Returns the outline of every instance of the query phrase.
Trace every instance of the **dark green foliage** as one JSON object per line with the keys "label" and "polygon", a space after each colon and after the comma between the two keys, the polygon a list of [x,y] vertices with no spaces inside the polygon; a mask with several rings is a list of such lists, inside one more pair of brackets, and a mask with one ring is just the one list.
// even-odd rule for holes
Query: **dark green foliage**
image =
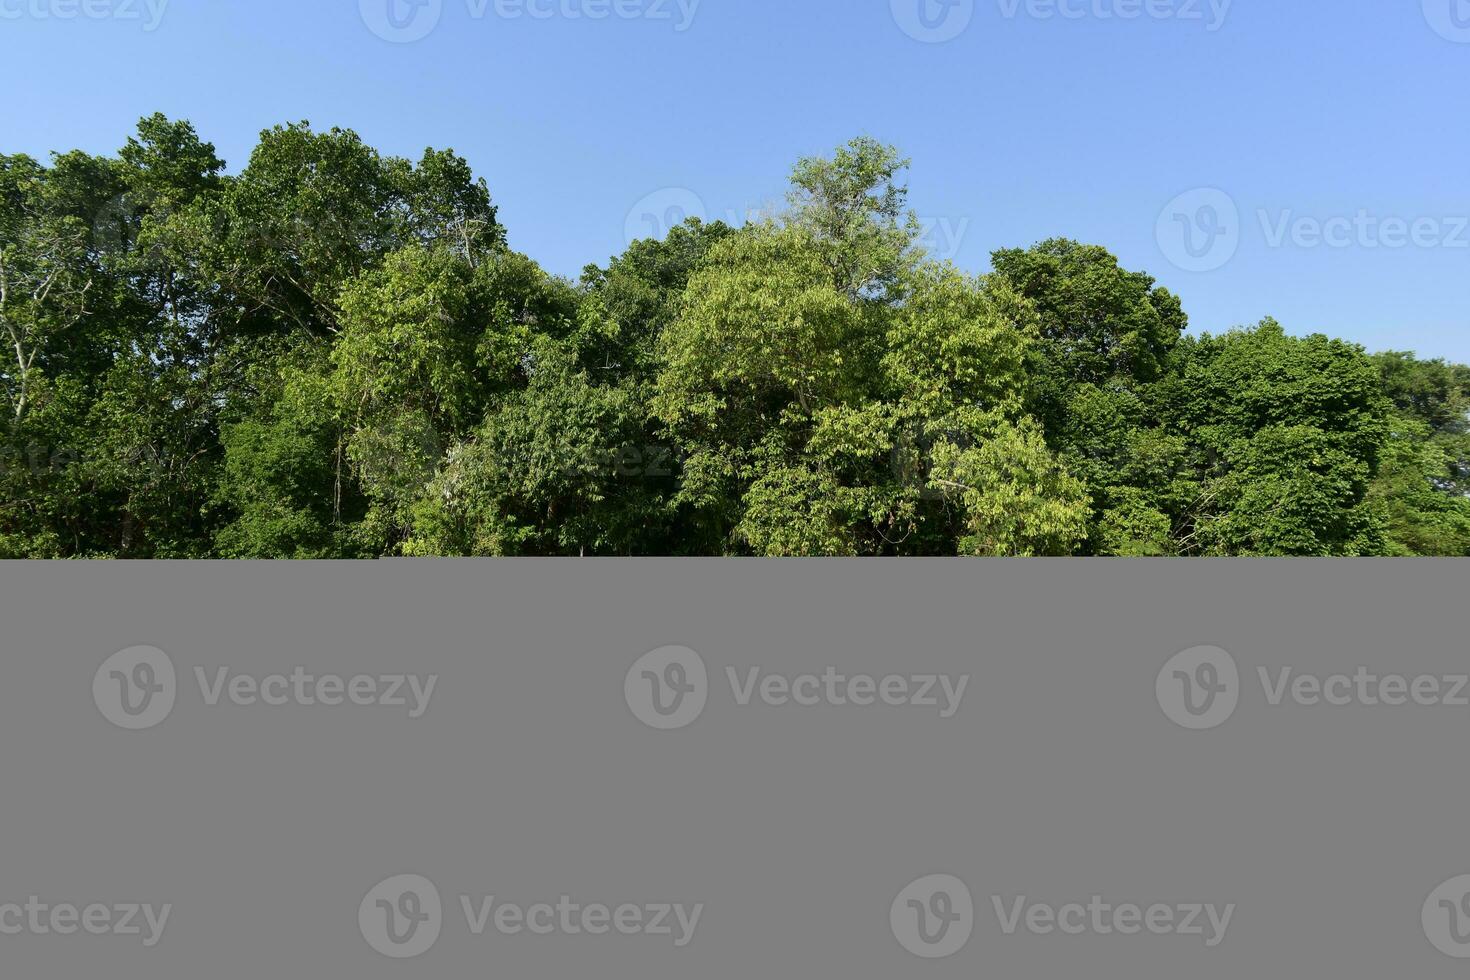
{"label": "dark green foliage", "polygon": [[1273,321],[1216,336],[1190,336],[1179,299],[1100,248],[1060,239],[994,254],[994,274],[977,280],[922,254],[897,151],[868,138],[796,164],[789,212],[739,229],[692,220],[566,282],[509,249],[487,187],[455,153],[428,149],[417,162],[380,155],[351,132],[294,124],[268,130],[236,176],[187,123],[150,116],[114,158],[66,152],[48,163],[0,154],[0,558],[361,558],[395,555],[1470,555],[1470,368],[1396,352],[1374,355],[1325,336],[1292,337]]}

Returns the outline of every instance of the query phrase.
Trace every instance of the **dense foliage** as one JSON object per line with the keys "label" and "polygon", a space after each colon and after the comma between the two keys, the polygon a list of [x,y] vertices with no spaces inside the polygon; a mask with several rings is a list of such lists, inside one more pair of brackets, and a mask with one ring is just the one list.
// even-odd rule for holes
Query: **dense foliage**
{"label": "dense foliage", "polygon": [[366,557],[392,555],[1470,555],[1470,368],[1398,353],[1376,355],[1327,336],[1292,337],[1273,321],[1215,336],[1188,334],[1180,300],[1101,248],[1059,239],[994,255],[994,272],[978,279],[922,254],[896,151],[867,139],[795,166],[788,212],[741,228],[692,220],[566,282],[509,249],[487,188],[454,153],[429,151],[417,162],[381,156],[351,132],[292,125],[266,131],[245,168],[233,176],[189,124],[152,116],[113,158],[66,152],[48,163],[0,154],[0,557]]}

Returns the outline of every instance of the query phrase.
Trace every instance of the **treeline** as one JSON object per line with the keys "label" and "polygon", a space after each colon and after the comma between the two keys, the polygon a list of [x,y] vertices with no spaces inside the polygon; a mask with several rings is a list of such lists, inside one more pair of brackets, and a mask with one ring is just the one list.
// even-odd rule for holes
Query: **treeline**
{"label": "treeline", "polygon": [[1374,355],[1328,336],[1290,337],[1273,321],[1216,336],[1188,336],[1180,300],[1100,248],[1060,239],[994,254],[994,273],[978,279],[923,256],[895,150],[866,139],[794,167],[789,211],[743,229],[691,221],[567,282],[509,249],[488,189],[453,152],[428,151],[419,162],[381,156],[351,132],[292,125],[270,129],[236,177],[187,123],[152,116],[113,158],[65,152],[47,163],[0,155],[0,391],[0,557],[347,558],[395,555],[1464,555],[1470,552],[1470,368],[1398,353]]}

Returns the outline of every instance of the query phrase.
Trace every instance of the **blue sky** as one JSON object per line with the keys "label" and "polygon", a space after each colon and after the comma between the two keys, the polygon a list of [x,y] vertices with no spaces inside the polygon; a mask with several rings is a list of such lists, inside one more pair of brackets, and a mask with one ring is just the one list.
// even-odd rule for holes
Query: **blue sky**
{"label": "blue sky", "polygon": [[43,155],[54,148],[114,152],[140,116],[156,111],[191,119],[237,170],[261,128],[291,119],[353,128],[382,151],[415,156],[427,145],[456,148],[488,179],[514,246],[561,275],[620,251],[643,215],[702,209],[711,218],[742,214],[780,199],[791,162],[865,133],[896,144],[912,157],[911,206],[932,225],[931,245],[970,271],[985,271],[990,250],[1062,235],[1105,245],[1182,295],[1194,329],[1217,331],[1272,314],[1295,333],[1325,331],[1378,349],[1398,348],[1470,362],[1470,140],[1465,110],[1470,67],[1470,0],[551,0],[400,0],[390,21],[383,0],[0,0],[0,151]]}

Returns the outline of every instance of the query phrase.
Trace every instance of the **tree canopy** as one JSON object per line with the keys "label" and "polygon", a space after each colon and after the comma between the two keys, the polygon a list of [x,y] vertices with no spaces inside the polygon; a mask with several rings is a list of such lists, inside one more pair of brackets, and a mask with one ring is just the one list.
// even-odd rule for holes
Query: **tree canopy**
{"label": "tree canopy", "polygon": [[738,228],[692,219],[566,281],[510,249],[488,188],[454,152],[428,149],[418,161],[382,156],[349,131],[292,124],[267,130],[241,171],[233,175],[189,123],[151,116],[113,157],[0,155],[0,558],[327,558],[550,555],[977,556],[1470,555],[1470,367],[1289,332],[1273,320],[1216,334],[1190,333],[1181,300],[1101,247],[1060,239],[994,253],[991,273],[978,277],[926,256],[902,179],[908,163],[896,149],[866,138],[794,165],[788,210]]}

